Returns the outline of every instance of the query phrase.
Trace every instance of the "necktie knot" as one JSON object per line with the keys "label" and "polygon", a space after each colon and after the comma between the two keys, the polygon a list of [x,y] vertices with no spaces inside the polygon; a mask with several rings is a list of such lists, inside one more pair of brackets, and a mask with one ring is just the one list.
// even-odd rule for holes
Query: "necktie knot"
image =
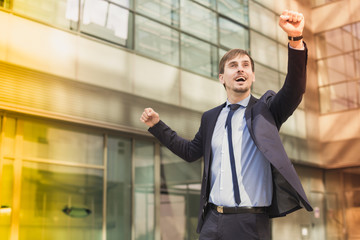
{"label": "necktie knot", "polygon": [[235,111],[242,105],[236,104],[230,104],[229,107],[231,111]]}

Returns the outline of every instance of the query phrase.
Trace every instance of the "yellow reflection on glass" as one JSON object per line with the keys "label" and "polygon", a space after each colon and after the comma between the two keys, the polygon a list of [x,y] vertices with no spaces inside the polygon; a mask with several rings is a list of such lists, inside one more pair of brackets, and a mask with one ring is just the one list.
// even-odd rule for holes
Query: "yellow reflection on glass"
{"label": "yellow reflection on glass", "polygon": [[0,233],[1,239],[9,239],[10,235],[10,231],[11,215],[12,211],[11,207],[13,200],[13,191],[14,173],[14,169],[12,160],[0,159],[0,161],[3,161],[3,166],[1,180],[0,185],[1,183],[1,190],[0,197],[1,195],[0,204]]}
{"label": "yellow reflection on glass", "polygon": [[[21,182],[21,189],[20,228],[19,233],[20,239],[37,239],[38,236],[43,236],[43,239],[101,239],[102,234],[103,214],[103,170],[53,165],[49,164],[32,163],[24,161],[23,164]],[[83,217],[69,217],[69,214],[78,216],[82,213]],[[68,206],[67,212],[70,214],[64,213],[64,206]],[[87,217],[83,215],[86,211],[91,212]]]}

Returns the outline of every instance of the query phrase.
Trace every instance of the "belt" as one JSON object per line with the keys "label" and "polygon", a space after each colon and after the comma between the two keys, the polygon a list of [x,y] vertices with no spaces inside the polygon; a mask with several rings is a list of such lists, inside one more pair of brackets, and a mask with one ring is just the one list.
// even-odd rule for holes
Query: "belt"
{"label": "belt", "polygon": [[212,203],[209,203],[210,208],[218,212],[219,213],[228,214],[247,213],[254,213],[256,214],[267,213],[267,207],[230,207],[218,206]]}

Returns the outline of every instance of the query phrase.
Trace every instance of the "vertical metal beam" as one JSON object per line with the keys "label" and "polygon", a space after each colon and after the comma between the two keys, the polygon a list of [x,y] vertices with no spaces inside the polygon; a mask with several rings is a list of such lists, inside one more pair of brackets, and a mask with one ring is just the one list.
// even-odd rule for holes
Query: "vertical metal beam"
{"label": "vertical metal beam", "polygon": [[[4,130],[5,124],[6,119],[5,116],[0,117],[2,118],[0,129],[0,182],[2,179],[3,170],[4,158],[3,160],[4,154],[3,155],[4,150],[4,146],[5,132]],[[1,198],[2,200],[2,184],[0,184],[0,204],[2,203]]]}
{"label": "vertical metal beam", "polygon": [[131,221],[131,240],[135,240],[135,156],[135,142],[134,138],[132,138],[131,145]]}
{"label": "vertical metal beam", "polygon": [[102,235],[102,240],[106,240],[107,232],[106,233],[107,227],[106,229],[107,223],[107,168],[108,170],[107,161],[108,145],[107,143],[108,139],[108,135],[106,134],[104,134],[103,156],[103,164],[104,168],[103,177],[103,216]]}
{"label": "vertical metal beam", "polygon": [[21,189],[21,177],[22,165],[22,161],[21,157],[22,157],[23,134],[23,121],[19,121],[17,118],[16,123],[15,149],[14,172],[14,180],[13,197],[13,201],[11,221],[11,235],[10,239],[13,240],[18,240],[19,236],[20,214]]}
{"label": "vertical metal beam", "polygon": [[160,148],[160,144],[156,143],[154,143],[154,171],[154,190],[155,200],[154,198],[155,204],[155,210],[154,208],[155,214],[155,240],[160,240],[161,238],[160,217],[161,205],[160,207],[161,201],[161,194],[160,190],[161,184],[161,169]]}

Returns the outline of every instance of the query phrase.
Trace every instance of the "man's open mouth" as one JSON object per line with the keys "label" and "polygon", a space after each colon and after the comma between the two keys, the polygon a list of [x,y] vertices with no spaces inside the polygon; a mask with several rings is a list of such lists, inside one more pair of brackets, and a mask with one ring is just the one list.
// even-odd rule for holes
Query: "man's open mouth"
{"label": "man's open mouth", "polygon": [[240,77],[235,80],[238,82],[242,81],[241,82],[247,81],[246,80],[244,77]]}

